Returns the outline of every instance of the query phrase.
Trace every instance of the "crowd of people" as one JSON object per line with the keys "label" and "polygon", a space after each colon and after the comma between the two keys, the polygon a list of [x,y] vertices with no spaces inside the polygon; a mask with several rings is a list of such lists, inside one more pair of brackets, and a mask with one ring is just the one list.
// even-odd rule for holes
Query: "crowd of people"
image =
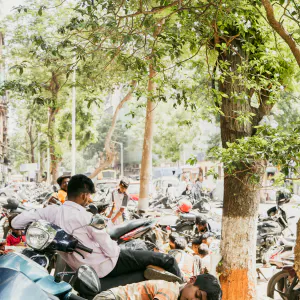
{"label": "crowd of people", "polygon": [[[92,181],[84,175],[77,175],[58,178],[60,189],[57,196],[64,205],[51,205],[39,209],[27,211],[10,219],[12,231],[6,242],[11,243],[24,243],[23,231],[30,223],[41,219],[53,223],[74,236],[83,244],[93,249],[92,254],[86,254],[84,259],[76,253],[69,254],[61,253],[62,257],[71,268],[76,270],[83,264],[87,264],[94,268],[100,279],[102,292],[94,298],[98,300],[107,299],[132,299],[137,300],[151,299],[168,300],[183,299],[188,300],[197,299],[220,300],[222,294],[218,280],[214,271],[213,256],[219,246],[217,241],[209,229],[208,223],[200,218],[196,222],[200,236],[193,240],[191,249],[189,248],[186,239],[175,232],[169,234],[169,243],[165,249],[165,253],[150,251],[123,250],[110,237],[104,228],[100,230],[89,225],[91,221],[91,214],[84,209],[91,201],[91,196],[95,191],[95,187]],[[124,214],[128,201],[127,189],[130,184],[126,179],[122,179],[118,188],[111,193],[112,208],[107,217],[114,226],[124,222]]]}

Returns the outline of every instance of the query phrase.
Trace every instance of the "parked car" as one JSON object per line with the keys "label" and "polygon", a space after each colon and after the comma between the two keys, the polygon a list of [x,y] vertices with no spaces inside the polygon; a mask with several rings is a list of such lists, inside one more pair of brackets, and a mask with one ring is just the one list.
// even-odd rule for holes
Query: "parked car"
{"label": "parked car", "polygon": [[178,196],[181,195],[182,191],[180,189],[180,182],[178,178],[174,176],[164,176],[166,177],[161,177],[154,180],[153,183],[154,188],[157,195],[162,194],[166,194],[166,191],[170,183],[176,192],[176,195],[174,196]]}

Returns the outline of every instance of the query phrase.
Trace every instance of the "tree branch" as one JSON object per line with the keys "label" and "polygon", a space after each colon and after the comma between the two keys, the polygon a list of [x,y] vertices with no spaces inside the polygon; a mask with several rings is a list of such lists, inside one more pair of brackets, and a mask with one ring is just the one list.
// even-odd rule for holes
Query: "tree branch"
{"label": "tree branch", "polygon": [[100,154],[100,161],[99,165],[89,177],[89,178],[93,178],[95,177],[103,170],[107,167],[110,166],[114,158],[115,154],[113,150],[111,148],[111,139],[114,132],[118,115],[120,110],[126,102],[130,100],[132,98],[132,94],[137,85],[137,81],[133,80],[131,83],[131,88],[130,90],[118,105],[114,113],[111,126],[106,136],[105,143],[105,147],[106,157],[104,161],[101,156]]}
{"label": "tree branch", "polygon": [[292,37],[286,30],[281,23],[277,21],[274,15],[274,10],[272,5],[269,0],[262,0],[262,3],[264,7],[266,12],[267,18],[271,27],[277,32],[288,45],[294,56],[300,68],[300,50],[294,39]]}

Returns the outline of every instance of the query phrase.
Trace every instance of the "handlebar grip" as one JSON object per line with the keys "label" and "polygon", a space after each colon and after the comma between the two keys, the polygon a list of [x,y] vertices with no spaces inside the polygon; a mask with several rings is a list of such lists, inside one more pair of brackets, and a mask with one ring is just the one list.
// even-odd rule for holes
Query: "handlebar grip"
{"label": "handlebar grip", "polygon": [[85,245],[78,244],[76,247],[76,249],[79,249],[83,251],[87,252],[91,254],[93,251],[93,249],[83,246]]}
{"label": "handlebar grip", "polygon": [[68,300],[86,300],[86,299],[81,297],[74,294],[70,294],[68,297]]}

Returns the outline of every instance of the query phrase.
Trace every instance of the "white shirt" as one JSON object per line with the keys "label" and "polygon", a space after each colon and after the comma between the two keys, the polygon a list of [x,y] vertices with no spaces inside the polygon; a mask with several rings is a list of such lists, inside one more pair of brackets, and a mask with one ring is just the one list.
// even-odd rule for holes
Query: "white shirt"
{"label": "white shirt", "polygon": [[[128,195],[123,193],[119,193],[118,189],[115,189],[111,194],[111,201],[114,201],[115,205],[114,211],[111,217],[112,218],[114,218],[121,208],[126,208],[128,203]],[[122,223],[123,221],[123,217],[122,215],[118,217],[114,223],[114,225],[118,225]]]}
{"label": "white shirt", "polygon": [[116,242],[112,240],[105,230],[98,230],[91,226],[88,226],[92,218],[92,214],[86,211],[85,208],[71,201],[67,201],[61,206],[51,205],[44,208],[24,212],[12,220],[12,226],[19,229],[24,228],[30,223],[42,219],[54,224],[58,226],[68,233],[73,235],[77,239],[85,246],[93,249],[93,253],[90,254],[79,250],[85,258],[84,260],[78,253],[66,253],[60,252],[62,257],[72,269],[77,270],[81,265],[86,264],[94,268],[100,278],[104,277],[110,273],[114,268],[119,257],[120,249]]}

